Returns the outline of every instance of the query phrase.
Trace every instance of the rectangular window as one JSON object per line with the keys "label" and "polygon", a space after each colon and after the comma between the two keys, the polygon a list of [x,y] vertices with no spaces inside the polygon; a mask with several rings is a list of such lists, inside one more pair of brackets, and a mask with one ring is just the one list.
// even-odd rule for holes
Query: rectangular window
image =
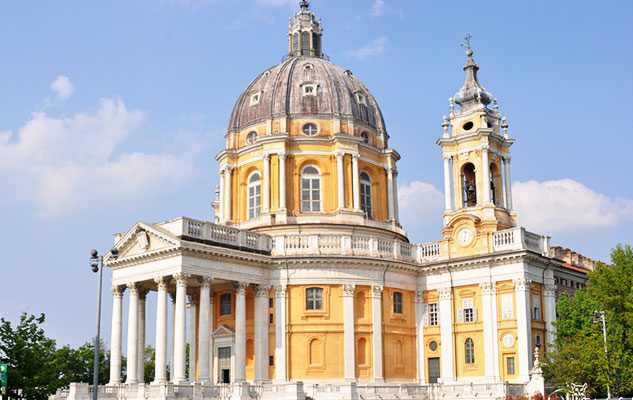
{"label": "rectangular window", "polygon": [[273,324],[274,322],[274,314],[270,313],[269,316],[269,324]]}
{"label": "rectangular window", "polygon": [[403,312],[403,294],[399,292],[394,292],[393,297],[393,312],[397,314],[402,314]]}
{"label": "rectangular window", "polygon": [[503,320],[512,319],[513,317],[513,299],[512,294],[502,294],[501,297],[502,318]]}
{"label": "rectangular window", "polygon": [[306,291],[306,310],[323,310],[323,288],[307,288]]}
{"label": "rectangular window", "polygon": [[269,298],[269,308],[273,308],[274,306],[274,300],[273,298]]}
{"label": "rectangular window", "polygon": [[459,314],[459,322],[475,322],[477,318],[476,317],[476,311],[474,305],[473,298],[463,298],[462,301],[462,308]]}
{"label": "rectangular window", "polygon": [[222,316],[231,314],[231,293],[225,293],[220,296],[220,315]]}
{"label": "rectangular window", "polygon": [[275,356],[271,355],[269,357],[269,366],[274,366],[274,357]]}
{"label": "rectangular window", "polygon": [[320,178],[316,177],[313,178],[309,177],[303,177],[301,185],[301,191],[302,211],[307,212],[320,212]]}
{"label": "rectangular window", "polygon": [[515,358],[513,357],[507,357],[506,360],[506,371],[507,375],[514,375],[515,373]]}
{"label": "rectangular window", "polygon": [[532,302],[533,314],[532,318],[535,320],[541,320],[540,300],[539,295],[533,295],[532,298]]}
{"label": "rectangular window", "polygon": [[429,303],[428,306],[428,325],[433,326],[437,326],[439,322],[439,318],[438,305],[437,303]]}

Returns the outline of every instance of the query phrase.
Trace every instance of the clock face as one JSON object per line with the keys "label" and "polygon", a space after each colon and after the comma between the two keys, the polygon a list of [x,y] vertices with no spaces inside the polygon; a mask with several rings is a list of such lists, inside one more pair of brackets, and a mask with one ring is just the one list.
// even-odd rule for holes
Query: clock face
{"label": "clock face", "polygon": [[464,247],[471,243],[472,240],[474,235],[472,230],[468,228],[463,228],[458,232],[457,239],[459,244]]}

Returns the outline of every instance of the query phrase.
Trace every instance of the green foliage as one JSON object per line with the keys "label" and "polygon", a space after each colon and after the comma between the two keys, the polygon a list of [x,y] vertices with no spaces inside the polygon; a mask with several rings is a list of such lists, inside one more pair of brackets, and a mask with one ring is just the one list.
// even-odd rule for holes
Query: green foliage
{"label": "green foliage", "polygon": [[[589,278],[586,288],[577,291],[572,299],[564,296],[559,299],[557,306],[558,319],[556,325],[558,336],[553,350],[549,352],[545,373],[547,378],[560,387],[568,383],[588,383],[587,395],[606,397],[606,388],[609,384],[613,396],[631,397],[633,394],[633,336],[629,333],[633,331],[633,248],[628,245],[624,246],[618,245],[611,253],[612,265],[598,263],[595,271],[589,273]],[[607,342],[608,358],[605,357],[601,323],[594,323],[594,310],[606,310]]]}
{"label": "green foliage", "polygon": [[144,382],[149,383],[153,380],[154,376],[155,366],[155,349],[149,345],[145,347],[144,356]]}
{"label": "green foliage", "polygon": [[8,373],[8,399],[18,399],[18,389],[22,389],[21,399],[36,400],[46,399],[47,395],[53,393],[57,387],[56,381],[57,375],[55,364],[56,342],[45,336],[44,331],[41,326],[45,320],[44,313],[37,317],[23,313],[20,317],[19,323],[15,326],[4,318],[0,319],[0,357],[8,359],[9,368]]}
{"label": "green foliage", "polygon": [[[70,382],[80,382],[93,383],[94,353],[94,345],[91,343],[85,343],[75,350],[66,345],[56,351],[56,364],[59,372],[58,383],[60,387],[68,386]],[[99,360],[99,384],[105,384],[109,379],[109,369],[110,361],[109,353],[104,350],[106,347],[103,341],[100,343]]]}

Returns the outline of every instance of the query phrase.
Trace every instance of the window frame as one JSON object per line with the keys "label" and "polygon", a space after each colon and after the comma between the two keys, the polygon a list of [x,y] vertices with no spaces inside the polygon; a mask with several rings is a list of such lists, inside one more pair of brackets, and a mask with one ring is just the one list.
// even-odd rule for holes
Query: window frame
{"label": "window frame", "polygon": [[255,143],[259,136],[257,132],[255,131],[251,131],[247,134],[246,139],[246,143],[250,145]]}
{"label": "window frame", "polygon": [[514,319],[514,301],[512,293],[501,294],[501,320],[509,320]]}
{"label": "window frame", "polygon": [[468,337],[464,342],[464,358],[465,364],[469,366],[475,364],[475,350],[474,341],[472,338]]}
{"label": "window frame", "polygon": [[439,304],[436,302],[432,303],[428,303],[427,306],[427,322],[428,326],[438,326],[439,324]]}
{"label": "window frame", "polygon": [[320,312],[324,310],[324,295],[323,297],[324,289],[321,287],[316,287],[312,286],[305,289],[305,311],[310,312]]}
{"label": "window frame", "polygon": [[[232,309],[232,293],[230,292],[225,292],[220,294],[219,303],[219,316],[222,317],[226,317],[232,315],[233,310]],[[228,308],[228,312],[229,313],[225,312],[225,306],[229,307]],[[228,304],[224,302],[227,298],[228,300]]]}
{"label": "window frame", "polygon": [[[368,172],[362,171],[359,176],[360,190],[360,201],[361,209],[365,214],[366,218],[373,219],[372,187],[371,177]],[[366,178],[362,177],[366,175]]]}
{"label": "window frame", "polygon": [[393,312],[395,314],[401,315],[404,314],[404,297],[403,293],[398,291],[394,291],[392,296]]}
{"label": "window frame", "polygon": [[540,296],[537,294],[532,294],[532,319],[535,320],[542,320],[542,314],[540,304]]}
{"label": "window frame", "polygon": [[[315,136],[319,134],[319,126],[316,124],[312,122],[308,122],[304,124],[303,123],[301,130],[304,135],[311,137]],[[307,128],[308,132],[305,132]]]}
{"label": "window frame", "polygon": [[[301,169],[299,190],[300,192],[299,196],[300,206],[301,213],[318,213],[323,212],[322,201],[322,190],[323,184],[321,171],[314,165],[310,164],[305,166]],[[312,168],[318,173],[309,172],[305,172],[308,168]],[[304,192],[307,192],[308,198],[304,200]],[[304,181],[308,182],[307,187],[304,187]],[[318,188],[315,188],[315,182],[318,182]],[[319,197],[315,199],[315,194]]]}

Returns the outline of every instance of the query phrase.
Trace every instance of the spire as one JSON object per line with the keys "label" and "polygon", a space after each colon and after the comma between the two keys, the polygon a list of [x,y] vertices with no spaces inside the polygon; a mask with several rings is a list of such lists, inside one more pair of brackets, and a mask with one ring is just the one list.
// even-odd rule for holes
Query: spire
{"label": "spire", "polygon": [[482,86],[478,80],[477,73],[479,68],[473,57],[474,52],[471,48],[470,43],[471,36],[467,35],[462,46],[467,49],[466,53],[467,57],[466,63],[463,68],[465,72],[465,82],[462,88],[454,95],[454,102],[461,106],[462,111],[466,111],[477,108],[484,108],[493,101],[493,95]]}
{"label": "spire", "polygon": [[308,0],[302,0],[299,4],[300,9],[290,21],[288,31],[289,49],[288,53],[290,57],[306,56],[323,57],[321,42],[323,32],[320,21],[317,21],[315,14],[309,9],[310,5]]}

